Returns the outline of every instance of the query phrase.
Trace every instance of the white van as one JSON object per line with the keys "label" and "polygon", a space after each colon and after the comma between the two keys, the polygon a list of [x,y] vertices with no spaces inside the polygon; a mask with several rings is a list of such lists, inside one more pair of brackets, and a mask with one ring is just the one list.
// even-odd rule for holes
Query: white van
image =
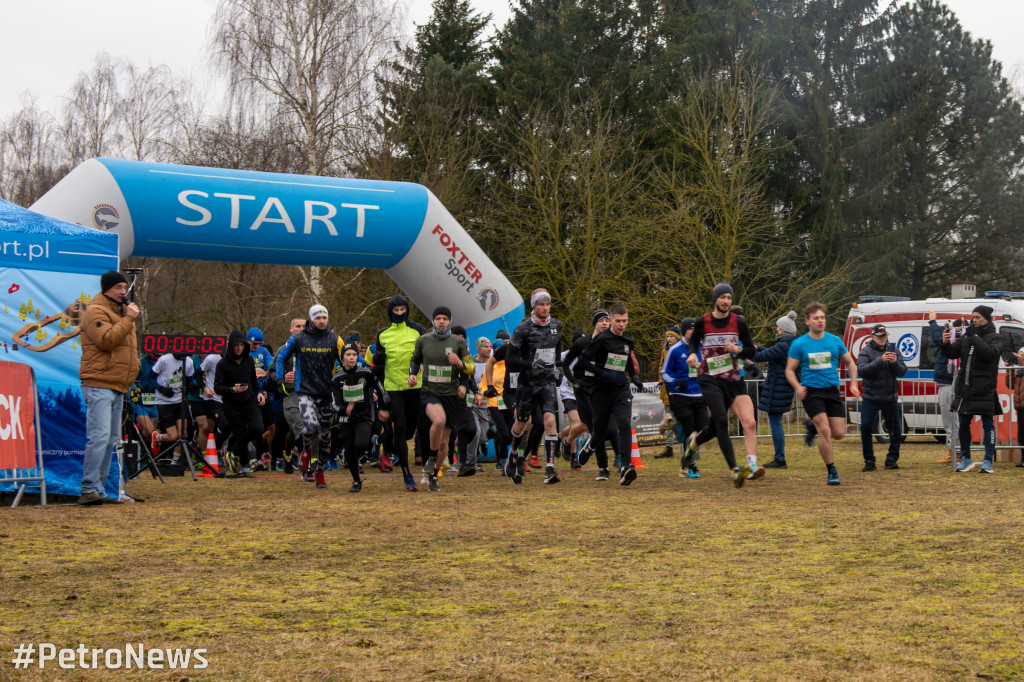
{"label": "white van", "polygon": [[[937,388],[933,380],[936,348],[929,334],[929,310],[935,311],[939,327],[963,317],[970,321],[972,312],[977,305],[987,305],[994,309],[992,320],[1000,334],[1006,339],[1006,346],[1000,363],[1001,375],[998,383],[1003,416],[997,419],[997,440],[1011,440],[1016,437],[1011,395],[1002,374],[1008,360],[1013,363],[1012,354],[1024,346],[1024,292],[987,291],[984,298],[937,298],[914,300],[898,297],[862,296],[849,312],[843,340],[855,359],[869,338],[871,327],[878,323],[885,324],[888,330],[889,340],[903,357],[908,370],[900,385],[900,398],[904,420],[904,434],[933,434],[940,440],[945,438],[937,402]],[[859,401],[847,401],[849,420],[859,424]]]}

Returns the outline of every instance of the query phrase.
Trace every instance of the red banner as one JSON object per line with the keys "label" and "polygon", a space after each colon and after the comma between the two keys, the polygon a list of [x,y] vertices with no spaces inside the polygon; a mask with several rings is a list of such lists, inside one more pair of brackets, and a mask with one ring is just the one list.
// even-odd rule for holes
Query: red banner
{"label": "red banner", "polygon": [[31,368],[25,364],[9,362],[0,362],[0,469],[31,469],[37,467],[35,418],[35,395]]}

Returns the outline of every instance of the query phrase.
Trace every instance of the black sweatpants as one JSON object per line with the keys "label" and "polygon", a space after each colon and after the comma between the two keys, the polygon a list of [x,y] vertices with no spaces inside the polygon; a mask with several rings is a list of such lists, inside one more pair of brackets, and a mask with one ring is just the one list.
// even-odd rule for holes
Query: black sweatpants
{"label": "black sweatpants", "polygon": [[706,375],[701,375],[698,379],[702,394],[710,412],[710,422],[708,427],[703,429],[696,440],[697,444],[701,445],[717,437],[718,443],[729,468],[733,470],[736,466],[735,455],[729,432],[729,422],[728,411],[738,395],[745,394],[744,381],[725,381]]}
{"label": "black sweatpants", "polygon": [[[601,445],[599,449],[595,435],[595,430],[592,398],[594,391],[593,386],[584,385],[574,391],[577,401],[577,409],[581,420],[587,427],[588,431],[591,435],[590,446],[594,452],[599,468],[608,468],[608,462],[605,441],[610,439],[614,453],[621,458],[623,451],[619,451],[619,431],[618,424],[612,420],[607,426],[605,438],[601,440]],[[631,451],[631,438],[627,446],[627,452]]]}
{"label": "black sweatpants", "polygon": [[496,452],[496,456],[499,461],[504,460],[508,457],[509,449],[512,439],[510,430],[514,417],[513,411],[509,409],[502,410],[497,407],[488,407],[490,413],[498,434]]}
{"label": "black sweatpants", "polygon": [[354,481],[360,481],[359,466],[360,459],[369,453],[371,432],[371,421],[355,421],[353,422],[342,422],[338,424],[340,440],[343,448],[347,465]]}
{"label": "black sweatpants", "polygon": [[385,425],[385,449],[390,440],[393,453],[398,457],[398,463],[403,472],[408,471],[409,462],[407,441],[416,434],[419,423],[422,418],[421,395],[420,388],[391,392],[392,405],[390,425]]}
{"label": "black sweatpants", "polygon": [[598,466],[603,469],[608,468],[608,460],[605,442],[611,425],[618,427],[615,437],[622,466],[626,466],[630,463],[631,443],[632,394],[628,385],[615,388],[598,387],[590,396],[594,426],[592,434],[592,445],[596,443],[595,450]]}
{"label": "black sweatpants", "polygon": [[692,433],[702,431],[709,423],[708,409],[702,397],[690,397],[677,394],[669,394],[669,406],[673,415],[682,428],[682,436],[684,440]]}
{"label": "black sweatpants", "polygon": [[237,405],[229,403],[224,404],[225,417],[232,437],[233,450],[241,467],[248,467],[250,462],[248,446],[251,441],[256,445],[258,454],[264,429],[259,406],[253,401],[242,405]]}

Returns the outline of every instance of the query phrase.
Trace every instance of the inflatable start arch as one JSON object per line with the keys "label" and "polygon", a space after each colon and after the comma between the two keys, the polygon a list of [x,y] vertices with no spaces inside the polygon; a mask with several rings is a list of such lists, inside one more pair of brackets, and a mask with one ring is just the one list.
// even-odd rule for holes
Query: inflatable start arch
{"label": "inflatable start arch", "polygon": [[454,324],[465,325],[470,342],[480,335],[492,338],[499,329],[513,330],[524,315],[524,302],[518,292],[431,192],[418,184],[253,172],[96,158],[79,165],[31,207],[35,212],[119,235],[119,257],[137,256],[238,262],[382,268],[420,309],[428,313],[439,304],[451,307]]}

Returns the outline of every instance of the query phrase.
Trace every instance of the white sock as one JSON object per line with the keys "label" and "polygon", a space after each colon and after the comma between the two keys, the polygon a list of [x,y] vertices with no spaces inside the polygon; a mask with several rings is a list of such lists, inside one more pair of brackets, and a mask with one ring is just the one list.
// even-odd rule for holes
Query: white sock
{"label": "white sock", "polygon": [[746,455],[748,466],[753,470],[757,469],[757,458],[756,454],[754,455],[750,455]]}

